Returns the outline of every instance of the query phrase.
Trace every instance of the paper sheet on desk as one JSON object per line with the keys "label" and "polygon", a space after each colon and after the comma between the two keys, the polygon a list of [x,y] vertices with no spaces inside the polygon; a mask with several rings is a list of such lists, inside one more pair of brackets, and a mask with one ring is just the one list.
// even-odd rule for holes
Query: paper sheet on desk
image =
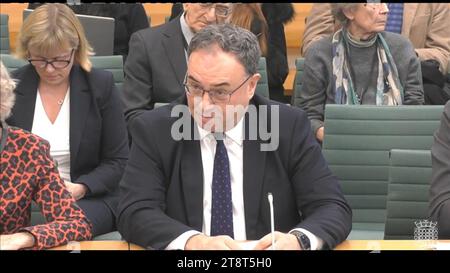
{"label": "paper sheet on desk", "polygon": [[255,241],[251,241],[239,242],[239,244],[242,248],[244,250],[253,250],[254,248],[258,242],[256,239]]}
{"label": "paper sheet on desk", "polygon": [[450,243],[436,243],[434,246],[435,250],[450,250]]}

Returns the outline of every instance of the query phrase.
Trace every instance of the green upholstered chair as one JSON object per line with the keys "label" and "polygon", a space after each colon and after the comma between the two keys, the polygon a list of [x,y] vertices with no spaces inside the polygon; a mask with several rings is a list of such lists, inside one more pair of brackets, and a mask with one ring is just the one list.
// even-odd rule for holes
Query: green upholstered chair
{"label": "green upholstered chair", "polygon": [[15,58],[15,57],[9,54],[0,54],[0,58],[3,63],[7,69],[9,73],[27,64],[28,64],[28,62],[24,60]]}
{"label": "green upholstered chair", "polygon": [[10,52],[10,45],[9,30],[8,23],[9,19],[9,15],[7,14],[0,14],[0,53],[3,54],[9,54]]}
{"label": "green upholstered chair", "polygon": [[430,150],[433,140],[433,133],[438,127],[444,106],[372,106],[366,105],[358,106],[338,105],[328,104],[325,110],[325,133],[323,147],[323,153],[333,173],[337,175],[340,180],[344,194],[353,210],[353,228],[348,239],[383,239],[386,216],[386,204],[388,188],[389,158],[390,149],[409,149]]}
{"label": "green upholstered chair", "polygon": [[261,57],[259,61],[258,68],[258,72],[261,76],[261,78],[258,82],[256,88],[255,93],[264,97],[269,98],[269,90],[268,81],[267,70],[266,59],[265,57]]}
{"label": "green upholstered chair", "polygon": [[432,170],[431,165],[431,154],[430,150],[404,150],[392,149],[390,155],[389,180],[387,202],[387,213],[384,239],[401,240],[414,240],[414,221],[428,219],[428,210],[429,190]]}
{"label": "green upholstered chair", "polygon": [[295,75],[293,90],[293,94],[291,100],[291,104],[298,107],[300,106],[299,101],[299,97],[301,93],[303,83],[302,80],[303,75],[304,71],[304,58],[297,58],[295,61],[296,70]]}
{"label": "green upholstered chair", "polygon": [[106,70],[112,72],[117,89],[121,92],[123,87],[124,78],[123,65],[123,57],[120,55],[115,55],[113,56],[91,56],[90,59],[92,63],[93,67],[94,67]]}

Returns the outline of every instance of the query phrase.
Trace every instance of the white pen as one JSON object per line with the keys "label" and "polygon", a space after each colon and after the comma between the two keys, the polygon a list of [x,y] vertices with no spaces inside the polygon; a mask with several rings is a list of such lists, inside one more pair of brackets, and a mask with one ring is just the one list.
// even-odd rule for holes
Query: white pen
{"label": "white pen", "polygon": [[273,197],[272,193],[269,192],[268,195],[267,194],[270,210],[271,226],[272,244],[272,250],[275,250],[275,241],[274,224],[274,216],[273,201]]}

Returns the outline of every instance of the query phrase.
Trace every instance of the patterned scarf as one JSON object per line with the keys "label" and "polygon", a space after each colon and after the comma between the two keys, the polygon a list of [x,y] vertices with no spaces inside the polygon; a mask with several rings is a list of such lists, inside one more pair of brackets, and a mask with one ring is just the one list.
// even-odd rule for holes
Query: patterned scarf
{"label": "patterned scarf", "polygon": [[[335,104],[361,104],[361,101],[357,95],[349,68],[350,63],[346,54],[349,46],[349,35],[345,29],[340,29],[333,35],[332,42],[332,50],[333,58],[332,63],[334,84],[333,89],[335,93]],[[389,48],[386,42],[379,32],[374,38],[377,47],[378,65],[377,90],[376,95],[376,105],[402,105],[404,95],[402,86],[399,79],[397,69]]]}

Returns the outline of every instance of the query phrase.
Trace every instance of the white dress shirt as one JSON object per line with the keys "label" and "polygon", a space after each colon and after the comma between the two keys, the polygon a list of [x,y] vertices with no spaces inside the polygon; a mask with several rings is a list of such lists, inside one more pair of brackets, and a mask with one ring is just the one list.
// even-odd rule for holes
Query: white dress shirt
{"label": "white dress shirt", "polygon": [[[224,144],[228,154],[230,170],[232,198],[233,216],[233,223],[234,239],[238,241],[243,241],[247,240],[246,233],[244,204],[243,191],[243,159],[244,117],[237,124],[237,125],[225,133]],[[210,237],[211,214],[212,194],[212,186],[216,141],[213,135],[196,124],[199,132],[203,171],[203,220],[202,233]],[[165,250],[181,249],[185,249],[186,242],[192,236],[201,233],[197,231],[191,230],[180,235],[167,246]],[[307,230],[301,229],[297,229],[307,235],[311,242],[311,249],[320,249],[322,246],[322,240],[317,237]]]}
{"label": "white dress shirt", "polygon": [[41,137],[50,143],[50,153],[57,165],[61,178],[67,182],[71,182],[70,171],[70,87],[67,92],[63,103],[56,119],[54,123],[52,124],[45,111],[41,98],[39,90],[37,92],[33,123],[31,132]]}

